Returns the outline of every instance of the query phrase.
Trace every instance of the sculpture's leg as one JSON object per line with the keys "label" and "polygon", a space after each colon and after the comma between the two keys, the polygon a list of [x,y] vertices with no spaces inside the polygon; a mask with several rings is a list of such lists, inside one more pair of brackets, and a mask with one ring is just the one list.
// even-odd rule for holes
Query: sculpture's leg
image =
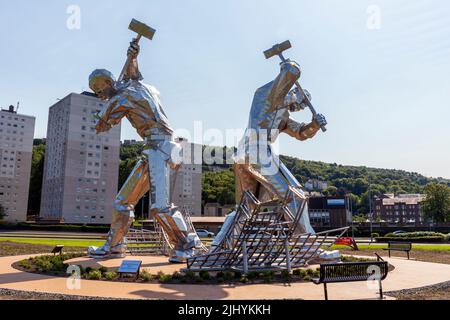
{"label": "sculpture's leg", "polygon": [[142,196],[150,189],[148,169],[148,162],[146,159],[138,162],[117,196],[115,200],[112,216],[112,221],[111,228],[108,234],[105,244],[101,248],[91,247],[87,250],[92,257],[103,257],[108,256],[123,257],[126,250],[126,236],[134,219],[134,210],[135,206]]}
{"label": "sculpture's leg", "polygon": [[[293,191],[302,200],[307,201],[300,184],[285,166],[277,157],[273,157],[270,162],[268,160],[266,164],[258,164],[254,165],[240,164],[235,167],[238,192],[242,194],[243,190],[248,190],[255,194],[260,201],[267,201],[271,196],[283,200],[289,190]],[[310,224],[308,207],[307,202],[303,209],[303,211],[298,214],[302,214],[299,223],[298,232],[303,233],[316,233]],[[294,216],[299,208],[299,202],[292,199],[287,205]]]}
{"label": "sculpture's leg", "polygon": [[201,241],[193,228],[187,222],[180,211],[170,203],[170,172],[179,168],[180,163],[174,163],[172,156],[179,150],[179,146],[174,142],[167,140],[155,142],[155,146],[145,151],[148,155],[149,161],[149,173],[152,187],[151,192],[151,214],[164,230],[170,242],[174,249],[171,255],[170,261],[180,263],[185,262],[185,260],[195,254],[195,248],[201,245]]}

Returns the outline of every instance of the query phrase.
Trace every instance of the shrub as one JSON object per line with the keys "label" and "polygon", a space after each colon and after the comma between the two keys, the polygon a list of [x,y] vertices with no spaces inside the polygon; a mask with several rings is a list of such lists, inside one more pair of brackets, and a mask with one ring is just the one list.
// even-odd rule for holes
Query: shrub
{"label": "shrub", "polygon": [[92,267],[86,267],[85,269],[85,273],[89,274],[93,269]]}
{"label": "shrub", "polygon": [[165,274],[161,271],[160,270],[157,274],[158,281],[162,283],[166,283],[171,281],[172,280],[172,276],[167,274]]}
{"label": "shrub", "polygon": [[149,282],[152,281],[153,277],[151,273],[146,270],[142,270],[140,273],[139,278],[145,282]]}
{"label": "shrub", "polygon": [[196,283],[200,283],[204,282],[203,278],[199,277],[201,276],[196,276],[195,281]]}
{"label": "shrub", "polygon": [[282,270],[281,275],[282,279],[286,281],[290,281],[292,277],[289,271],[287,270]]}
{"label": "shrub", "polygon": [[307,275],[303,277],[303,280],[306,281],[311,281],[311,276]]}
{"label": "shrub", "polygon": [[306,272],[307,275],[311,277],[312,276],[314,275],[314,270],[310,269],[307,269]]}
{"label": "shrub", "polygon": [[199,275],[200,277],[201,278],[206,281],[206,280],[210,280],[211,277],[208,271],[200,271]]}
{"label": "shrub", "polygon": [[104,278],[109,281],[112,281],[118,278],[118,276],[119,276],[117,272],[105,272],[104,274]]}
{"label": "shrub", "polygon": [[196,276],[195,274],[196,273],[190,270],[187,270],[185,273],[185,278],[188,280],[194,280]]}
{"label": "shrub", "polygon": [[372,233],[372,238],[376,238],[381,236],[380,235],[379,233]]}
{"label": "shrub", "polygon": [[98,269],[102,274],[103,274],[107,272],[108,272],[108,268],[107,268],[103,266]]}
{"label": "shrub", "polygon": [[250,280],[245,276],[244,276],[240,278],[240,282],[244,284],[248,282]]}
{"label": "shrub", "polygon": [[234,274],[234,279],[241,279],[242,277],[242,273],[238,271],[235,271]]}
{"label": "shrub", "polygon": [[46,260],[38,260],[40,261],[36,261],[36,263],[35,263],[39,270],[43,272],[51,271],[53,267],[52,263],[50,261]]}
{"label": "shrub", "polygon": [[219,283],[223,283],[225,281],[223,277],[216,277],[217,282]]}
{"label": "shrub", "polygon": [[28,270],[32,268],[32,262],[31,264],[30,260],[26,259],[25,260],[21,260],[19,263],[20,266],[25,269]]}
{"label": "shrub", "polygon": [[217,272],[216,276],[217,280],[218,278],[222,278],[223,280],[224,276],[224,272],[220,271],[221,272]]}
{"label": "shrub", "polygon": [[174,273],[173,271],[172,278],[174,280],[180,280],[184,277],[183,276],[180,272],[176,271]]}
{"label": "shrub", "polygon": [[268,283],[272,282],[274,274],[274,272],[272,271],[266,271],[264,272],[263,273],[263,278],[264,282]]}
{"label": "shrub", "polygon": [[229,281],[233,280],[233,273],[229,271],[225,271],[223,277],[225,281]]}
{"label": "shrub", "polygon": [[251,271],[253,272],[249,272],[247,275],[248,280],[252,281],[256,280],[259,276],[259,272]]}
{"label": "shrub", "polygon": [[445,241],[445,235],[444,237],[440,236],[433,236],[413,237],[401,237],[393,236],[395,237],[390,237],[384,236],[386,237],[378,237],[374,239],[378,242],[400,241],[415,242],[436,243],[437,243]]}
{"label": "shrub", "polygon": [[102,277],[102,273],[98,270],[91,270],[87,275],[87,279],[92,280],[100,280]]}

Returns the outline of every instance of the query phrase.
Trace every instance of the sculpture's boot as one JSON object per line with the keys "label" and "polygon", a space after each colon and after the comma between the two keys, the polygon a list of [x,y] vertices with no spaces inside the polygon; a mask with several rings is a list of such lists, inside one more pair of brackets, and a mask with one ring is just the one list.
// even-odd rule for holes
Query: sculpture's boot
{"label": "sculpture's boot", "polygon": [[159,210],[155,208],[151,209],[151,213],[154,218],[160,224],[164,231],[172,248],[171,255],[169,261],[172,263],[184,263],[189,258],[195,255],[198,249],[202,248],[202,243],[195,230],[192,225],[188,222],[188,218],[183,215],[175,206],[163,210]]}
{"label": "sculpture's boot", "polygon": [[111,224],[111,228],[108,234],[107,239],[104,245],[100,247],[88,247],[88,253],[91,257],[98,258],[102,258],[107,257],[116,258],[120,257],[121,258],[125,256],[126,248],[126,236],[132,223],[134,219],[133,211],[124,212],[120,212],[116,210],[113,210],[113,220]]}

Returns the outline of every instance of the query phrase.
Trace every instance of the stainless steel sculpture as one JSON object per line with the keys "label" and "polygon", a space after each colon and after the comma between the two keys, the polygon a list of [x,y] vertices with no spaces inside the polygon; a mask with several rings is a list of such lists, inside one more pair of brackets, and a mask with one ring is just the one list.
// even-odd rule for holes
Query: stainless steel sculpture
{"label": "stainless steel sculpture", "polygon": [[[284,59],[282,52],[291,47],[290,42],[286,41],[265,52],[266,59],[278,54],[282,60],[280,73],[276,79],[256,91],[251,109],[248,127],[235,156],[236,192],[238,204],[236,211],[227,216],[221,231],[214,240],[209,253],[189,258],[186,267],[191,270],[217,270],[232,269],[247,272],[251,270],[286,269],[290,271],[294,267],[301,267],[314,260],[334,261],[340,258],[339,251],[328,252],[324,250],[331,246],[339,236],[346,232],[348,228],[342,228],[316,234],[310,224],[307,200],[300,184],[276,155],[272,146],[281,131],[301,141],[314,137],[321,128],[325,131],[326,121],[324,116],[317,114],[310,101],[311,97],[298,83],[301,73],[298,63]],[[303,110],[308,106],[314,115],[310,124],[298,123],[290,117],[290,113]],[[295,84],[297,89],[290,90]]]}
{"label": "stainless steel sculpture", "polygon": [[[284,59],[281,52],[288,48],[286,41],[283,45],[277,45],[265,52],[266,58],[278,54],[282,58],[281,69],[280,73],[275,80],[258,89],[255,94],[251,109],[248,127],[244,137],[241,142],[235,158],[235,169],[237,186],[236,195],[238,202],[245,191],[250,191],[262,202],[275,199],[283,199],[288,192],[292,195],[287,204],[293,214],[297,211],[297,203],[306,203],[306,198],[300,184],[281,161],[273,150],[272,145],[280,133],[285,133],[294,138],[303,141],[314,137],[321,128],[325,128],[326,122],[324,115],[313,112],[313,119],[309,124],[299,123],[290,117],[291,112],[298,112],[311,105],[309,93],[303,91],[298,83],[301,73],[300,67],[296,62]],[[309,222],[308,206],[305,205],[299,223],[297,231],[301,233],[315,233]],[[290,90],[294,85],[298,85],[296,89]],[[285,217],[289,221],[295,217]]]}
{"label": "stainless steel sculpture", "polygon": [[159,93],[154,87],[142,83],[143,78],[138,67],[137,57],[139,53],[139,41],[142,35],[151,40],[155,31],[149,27],[133,19],[130,29],[138,33],[138,37],[133,40],[128,50],[128,59],[117,82],[112,73],[106,70],[96,70],[90,75],[89,82],[90,87],[106,104],[98,116],[98,122],[96,126],[97,133],[105,132],[119,123],[124,117],[128,119],[137,132],[145,141],[144,157],[137,164],[115,199],[114,209],[112,215],[113,219],[106,243],[100,248],[90,247],[88,251],[92,257],[100,258],[116,256],[123,257],[126,251],[126,237],[134,217],[134,207],[142,196],[150,190],[151,194],[151,216],[161,225],[171,249],[170,262],[184,262],[187,258],[205,250],[192,225],[188,220],[189,216],[181,212],[170,201],[170,174],[176,172],[181,165],[182,153],[182,147],[174,141],[172,135],[173,131],[170,126],[160,100]]}

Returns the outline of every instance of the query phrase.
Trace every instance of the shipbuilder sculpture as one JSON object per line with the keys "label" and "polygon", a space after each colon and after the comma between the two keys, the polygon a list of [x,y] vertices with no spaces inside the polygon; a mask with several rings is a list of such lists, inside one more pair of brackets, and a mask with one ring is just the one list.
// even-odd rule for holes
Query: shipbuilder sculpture
{"label": "shipbuilder sculpture", "polygon": [[142,36],[152,40],[155,30],[137,21],[133,20],[129,28],[137,33],[138,37],[133,40],[128,50],[128,58],[121,74],[117,81],[111,72],[102,69],[96,70],[89,76],[89,87],[106,103],[102,111],[98,114],[97,133],[105,132],[120,123],[125,116],[145,142],[144,155],[143,159],[138,162],[115,199],[111,227],[105,244],[100,247],[89,247],[89,255],[96,258],[113,257],[124,257],[126,250],[126,236],[134,219],[134,208],[140,199],[150,190],[151,208],[151,215],[162,228],[172,249],[170,262],[183,262],[189,257],[193,256],[202,245],[200,240],[193,227],[182,213],[170,201],[171,188],[170,183],[170,174],[176,172],[181,165],[182,157],[182,147],[174,141],[172,135],[173,131],[163,109],[158,91],[153,87],[142,83],[143,78],[139,70],[137,59],[140,50],[139,41]]}
{"label": "shipbuilder sculpture", "polygon": [[[291,47],[290,41],[279,44],[264,53],[267,59],[277,55],[282,59],[280,74],[272,81],[257,90],[252,104],[248,126],[245,134],[240,144],[235,158],[236,188],[237,203],[239,203],[244,191],[250,191],[262,202],[275,199],[286,200],[292,216],[286,217],[287,221],[293,220],[296,214],[301,214],[297,228],[297,233],[315,233],[310,224],[307,204],[302,206],[298,204],[307,200],[300,184],[278,157],[274,150],[273,145],[280,133],[285,133],[294,138],[302,141],[313,138],[320,129],[324,131],[327,123],[324,116],[316,113],[310,101],[311,97],[307,91],[303,90],[298,82],[301,75],[301,68],[296,62],[286,59],[282,56],[283,51]],[[298,112],[306,108],[310,108],[313,114],[312,122],[308,123],[299,123],[290,117],[292,112]],[[299,212],[298,208],[304,208]]]}

